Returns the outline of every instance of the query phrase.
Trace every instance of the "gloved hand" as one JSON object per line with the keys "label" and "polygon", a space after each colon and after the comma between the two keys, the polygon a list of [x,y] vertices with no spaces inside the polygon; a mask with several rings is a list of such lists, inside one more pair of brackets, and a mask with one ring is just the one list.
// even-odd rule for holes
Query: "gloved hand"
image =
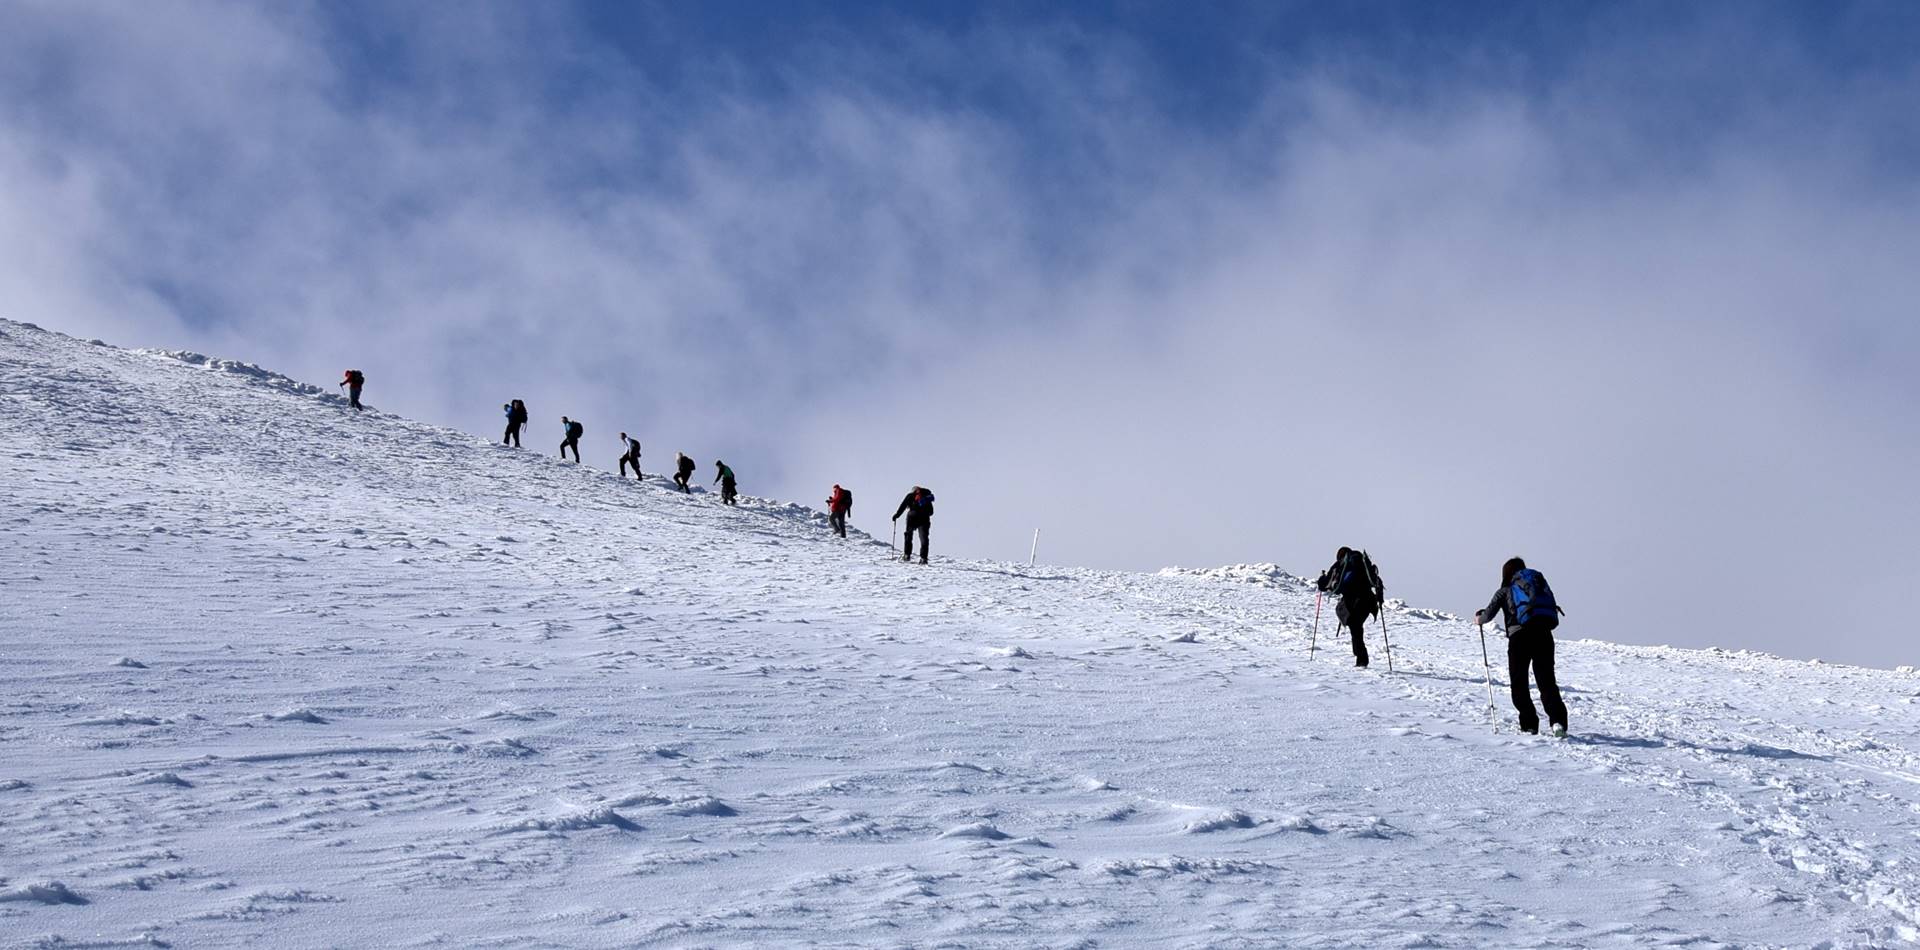
{"label": "gloved hand", "polygon": [[1476,625],[1484,625],[1485,619],[1484,621],[1483,611],[1476,611],[1474,618],[1476,622]]}

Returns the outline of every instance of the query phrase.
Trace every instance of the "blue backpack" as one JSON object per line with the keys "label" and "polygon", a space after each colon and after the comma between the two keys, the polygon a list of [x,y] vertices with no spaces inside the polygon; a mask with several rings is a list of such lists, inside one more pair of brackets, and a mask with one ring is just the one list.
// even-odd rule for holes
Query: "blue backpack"
{"label": "blue backpack", "polygon": [[1516,623],[1526,626],[1538,620],[1541,627],[1550,630],[1556,627],[1561,612],[1557,606],[1554,595],[1544,576],[1536,570],[1526,568],[1515,572],[1508,592],[1509,602],[1513,609]]}

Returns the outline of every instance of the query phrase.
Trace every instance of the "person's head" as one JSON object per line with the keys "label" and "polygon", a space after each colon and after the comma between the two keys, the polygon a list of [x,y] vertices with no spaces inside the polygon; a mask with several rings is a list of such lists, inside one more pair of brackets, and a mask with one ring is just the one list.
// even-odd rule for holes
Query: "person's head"
{"label": "person's head", "polygon": [[628,440],[628,435],[624,432],[620,432],[619,436],[621,440],[626,441]]}
{"label": "person's head", "polygon": [[569,422],[570,421],[567,416],[563,415],[561,418],[563,423]]}
{"label": "person's head", "polygon": [[1527,567],[1522,558],[1516,556],[1507,560],[1502,567],[1502,586],[1511,585],[1514,575]]}
{"label": "person's head", "polygon": [[1336,562],[1345,559],[1351,552],[1351,548],[1343,546],[1336,551]]}

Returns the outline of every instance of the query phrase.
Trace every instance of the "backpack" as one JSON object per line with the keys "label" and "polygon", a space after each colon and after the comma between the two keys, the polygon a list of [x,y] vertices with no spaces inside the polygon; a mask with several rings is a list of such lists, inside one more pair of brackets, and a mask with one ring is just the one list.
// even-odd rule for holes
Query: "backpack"
{"label": "backpack", "polygon": [[934,493],[930,490],[923,489],[920,493],[920,497],[914,506],[923,516],[931,517],[934,512]]}
{"label": "backpack", "polygon": [[569,423],[568,433],[570,438],[577,439],[581,437],[584,433],[584,425],[576,420]]}
{"label": "backpack", "polygon": [[1551,589],[1543,575],[1536,570],[1525,568],[1516,572],[1508,589],[1509,604],[1513,608],[1515,621],[1523,627],[1536,623],[1542,629],[1551,630],[1557,627],[1560,612]]}
{"label": "backpack", "polygon": [[527,411],[522,400],[516,399],[512,401],[509,417],[510,421],[516,422],[524,424],[528,419]]}
{"label": "backpack", "polygon": [[345,372],[346,381],[353,386],[362,386],[364,383],[364,375],[361,370],[354,369],[350,369]]}
{"label": "backpack", "polygon": [[1343,563],[1335,589],[1343,595],[1371,606],[1377,606],[1382,600],[1381,593],[1383,589],[1376,566],[1367,553],[1361,550],[1355,550],[1350,552]]}
{"label": "backpack", "polygon": [[851,512],[853,501],[853,497],[850,490],[842,488],[840,491],[840,505],[842,512],[847,513]]}

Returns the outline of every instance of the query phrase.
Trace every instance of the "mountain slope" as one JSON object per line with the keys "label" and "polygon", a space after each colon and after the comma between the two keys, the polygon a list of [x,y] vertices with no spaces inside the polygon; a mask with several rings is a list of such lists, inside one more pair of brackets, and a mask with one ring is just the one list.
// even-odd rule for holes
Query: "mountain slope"
{"label": "mountain slope", "polygon": [[[7,470],[0,563],[0,942],[70,946],[116,942],[494,946],[647,944],[1352,946],[1879,945],[1915,940],[1920,890],[1920,676],[1739,654],[1625,647],[1561,638],[1560,663],[1576,735],[1565,743],[1513,735],[1503,684],[1492,728],[1474,627],[1435,611],[1389,610],[1396,673],[1354,670],[1324,617],[1315,659],[1306,659],[1314,593],[1271,567],[1138,575],[959,561],[901,565],[875,540],[831,538],[819,512],[747,497],[739,508],[386,415],[253,367],[196,356],[128,351],[0,322],[0,448]],[[857,522],[880,525],[895,488],[854,482]],[[618,451],[589,419],[587,457]]]}

